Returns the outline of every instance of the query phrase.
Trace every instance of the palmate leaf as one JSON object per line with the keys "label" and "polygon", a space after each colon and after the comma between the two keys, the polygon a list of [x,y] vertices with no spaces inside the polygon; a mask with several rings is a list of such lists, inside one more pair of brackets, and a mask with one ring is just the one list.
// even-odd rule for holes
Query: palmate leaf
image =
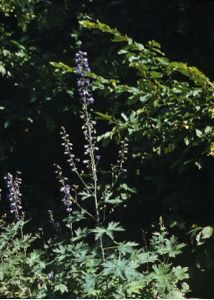
{"label": "palmate leaf", "polygon": [[112,232],[114,231],[121,232],[119,231],[124,231],[124,228],[120,226],[118,222],[111,222],[108,224],[107,231],[111,232],[112,230]]}
{"label": "palmate leaf", "polygon": [[114,204],[121,204],[119,203],[123,202],[121,198],[118,196],[113,198],[113,196],[112,198],[113,194],[112,192],[107,194],[106,193],[104,200],[105,203]]}
{"label": "palmate leaf", "polygon": [[120,226],[118,222],[111,222],[109,223],[107,228],[100,227],[96,227],[96,228],[91,230],[91,232],[95,233],[95,238],[96,240],[103,236],[103,235],[107,235],[109,237],[113,240],[114,238],[114,232],[118,232],[123,231],[125,230]]}
{"label": "palmate leaf", "polygon": [[67,216],[63,221],[66,223],[67,222],[69,224],[77,222],[75,223],[77,223],[82,220],[86,218],[85,214],[84,216],[84,211],[82,212],[77,211],[73,211],[71,215]]}
{"label": "palmate leaf", "polygon": [[58,291],[62,293],[62,294],[69,291],[68,290],[68,289],[66,285],[64,284],[57,284],[56,286],[55,284],[54,291]]}
{"label": "palmate leaf", "polygon": [[118,248],[117,246],[118,251],[124,255],[128,253],[132,253],[135,249],[133,248],[139,245],[138,244],[134,242],[122,242],[124,243],[119,243]]}
{"label": "palmate leaf", "polygon": [[113,259],[103,263],[103,275],[112,275],[116,277],[118,277],[122,279],[134,279],[138,278],[139,275],[140,277],[140,273],[136,271],[138,264],[132,261],[124,259]]}
{"label": "palmate leaf", "polygon": [[151,278],[154,280],[155,284],[155,285],[158,290],[163,292],[168,290],[168,291],[173,287],[173,283],[174,275],[170,272],[171,270],[171,265],[169,264],[163,264],[163,263],[159,265],[155,265],[151,268],[155,271],[151,273]]}
{"label": "palmate leaf", "polygon": [[155,265],[151,268],[155,271],[154,272],[155,278],[159,280],[159,279],[163,278],[167,275],[169,275],[171,268],[171,264],[167,264],[161,263],[163,264]]}
{"label": "palmate leaf", "polygon": [[146,287],[147,283],[146,281],[146,277],[142,278],[141,280],[133,281],[128,284],[127,291],[128,296],[132,298],[135,295],[140,295],[142,293],[142,289]]}
{"label": "palmate leaf", "polygon": [[95,233],[95,239],[97,240],[105,234],[107,230],[105,228],[97,227],[96,228],[91,230],[92,233]]}
{"label": "palmate leaf", "polygon": [[90,274],[86,273],[84,279],[83,288],[85,291],[86,295],[95,296],[97,293],[95,289],[96,281],[96,275],[94,274]]}
{"label": "palmate leaf", "polygon": [[83,191],[78,194],[80,195],[82,200],[85,200],[90,198],[91,196],[92,198],[92,194],[87,192],[88,191]]}
{"label": "palmate leaf", "polygon": [[184,281],[181,285],[180,289],[177,288],[177,282],[181,282],[185,279],[189,278],[189,276],[187,272],[188,270],[187,268],[183,268],[180,266],[175,267],[171,268],[171,264],[165,264],[161,264],[153,267],[154,273],[152,272],[150,276],[151,276],[150,280],[154,280],[155,284],[155,288],[158,294],[158,295],[162,295],[163,298],[183,298],[183,296],[182,292],[185,293],[189,290],[189,286]]}
{"label": "palmate leaf", "polygon": [[166,252],[168,253],[169,257],[174,257],[182,252],[181,249],[185,247],[186,245],[183,243],[178,244],[178,241],[176,237],[174,236],[173,235],[170,239],[166,239],[165,241],[166,245]]}
{"label": "palmate leaf", "polygon": [[138,254],[138,260],[139,260],[141,264],[152,263],[153,263],[158,260],[158,256],[152,252],[145,252]]}
{"label": "palmate leaf", "polygon": [[189,268],[185,267],[177,266],[178,267],[173,267],[172,272],[173,272],[175,277],[175,281],[177,282],[181,280],[187,279],[189,278],[188,269]]}
{"label": "palmate leaf", "polygon": [[84,238],[89,234],[89,230],[86,228],[80,228],[80,227],[75,230],[75,235],[72,239],[72,241],[75,241],[80,240]]}
{"label": "palmate leaf", "polygon": [[31,267],[35,265],[36,264],[37,264],[42,268],[46,267],[45,266],[45,263],[41,261],[41,252],[37,250],[33,250],[30,254],[28,258],[26,260],[27,264]]}

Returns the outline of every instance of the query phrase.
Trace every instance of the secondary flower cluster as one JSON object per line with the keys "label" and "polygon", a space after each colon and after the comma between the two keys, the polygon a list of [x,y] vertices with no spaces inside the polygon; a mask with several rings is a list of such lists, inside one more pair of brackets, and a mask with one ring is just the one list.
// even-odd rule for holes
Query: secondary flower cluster
{"label": "secondary flower cluster", "polygon": [[82,51],[79,51],[76,55],[75,61],[76,65],[76,73],[78,76],[77,84],[80,97],[82,102],[86,104],[93,104],[94,102],[94,98],[92,97],[91,90],[91,84],[89,79],[86,73],[91,71],[89,67],[87,56],[87,53]]}
{"label": "secondary flower cluster", "polygon": [[71,198],[72,200],[71,193],[71,186],[67,184],[66,185],[60,188],[60,191],[64,193],[64,196],[62,200],[63,203],[66,208],[67,213],[68,212],[71,212],[72,210],[72,203]]}
{"label": "secondary flower cluster", "polygon": [[128,149],[128,139],[126,138],[121,142],[121,146],[119,152],[119,157],[116,164],[111,166],[112,168],[112,178],[113,184],[117,181],[119,177],[122,172],[126,172],[128,170],[124,169],[124,165],[127,159]]}
{"label": "secondary flower cluster", "polygon": [[67,178],[62,176],[62,170],[60,166],[59,165],[55,165],[56,168],[55,173],[61,185],[60,191],[64,194],[62,200],[61,200],[65,207],[67,212],[71,212],[72,211],[72,207],[73,201],[74,200],[71,194],[71,186],[68,184],[66,184]]}
{"label": "secondary flower cluster", "polygon": [[22,215],[22,201],[21,199],[22,195],[20,191],[20,186],[22,182],[21,178],[20,177],[21,172],[17,172],[15,178],[14,178],[12,174],[8,173],[4,178],[6,182],[7,187],[9,192],[8,194],[8,198],[10,203],[10,212],[15,215],[15,217],[18,221],[21,217]]}
{"label": "secondary flower cluster", "polygon": [[76,172],[77,170],[77,169],[76,165],[75,160],[78,161],[80,160],[76,159],[74,154],[73,153],[73,145],[70,141],[69,134],[68,135],[64,127],[61,127],[60,136],[61,134],[62,144],[61,144],[64,148],[64,153],[67,157],[67,161],[73,172]]}

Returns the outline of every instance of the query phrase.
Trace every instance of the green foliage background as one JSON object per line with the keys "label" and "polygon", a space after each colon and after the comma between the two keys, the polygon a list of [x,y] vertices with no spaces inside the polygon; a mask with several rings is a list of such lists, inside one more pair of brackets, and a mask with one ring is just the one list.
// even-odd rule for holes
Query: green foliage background
{"label": "green foliage background", "polygon": [[[53,228],[46,222],[48,209],[55,210],[60,218],[64,211],[58,204],[59,195],[52,166],[54,162],[62,160],[58,133],[61,125],[70,128],[74,142],[79,140],[78,132],[79,120],[79,101],[75,91],[75,79],[72,68],[74,55],[78,48],[87,49],[93,73],[97,118],[103,119],[98,132],[106,132],[101,138],[104,146],[110,144],[110,148],[123,137],[128,135],[130,140],[130,150],[128,183],[137,189],[123,212],[118,210],[117,217],[127,229],[127,237],[131,240],[140,240],[142,230],[151,230],[151,223],[162,215],[176,234],[182,237],[188,245],[183,259],[191,267],[192,292],[197,297],[213,297],[213,287],[210,283],[213,277],[213,239],[212,235],[214,206],[213,201],[214,192],[213,159],[213,118],[214,114],[213,93],[213,48],[214,36],[212,24],[214,6],[212,1],[175,1],[165,2],[150,0],[132,2],[127,0],[109,1],[98,0],[84,1],[60,1],[18,0],[8,1],[0,0],[0,39],[1,43],[0,56],[0,118],[0,168],[1,178],[10,170],[21,170],[23,174],[26,215],[32,218],[33,229],[45,224],[49,235]],[[7,202],[2,202],[1,207],[2,211],[7,211]],[[115,158],[110,156],[103,163],[107,165]],[[101,24],[105,23],[120,31],[113,30]],[[88,22],[98,20],[103,23],[96,24]],[[103,151],[109,154],[107,146]],[[79,20],[85,20],[80,26]],[[200,281],[207,283],[198,285]]]}

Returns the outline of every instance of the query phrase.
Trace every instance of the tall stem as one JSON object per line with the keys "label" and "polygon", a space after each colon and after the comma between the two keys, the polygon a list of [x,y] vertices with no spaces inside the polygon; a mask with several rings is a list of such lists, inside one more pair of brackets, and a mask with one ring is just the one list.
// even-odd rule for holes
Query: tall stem
{"label": "tall stem", "polygon": [[[95,209],[97,226],[99,227],[100,225],[100,210],[98,201],[97,190],[97,171],[95,157],[94,152],[94,148],[92,130],[90,116],[88,111],[88,107],[86,103],[87,102],[84,102],[83,107],[83,111],[85,112],[86,120],[87,134],[89,135],[85,138],[87,139],[89,143],[91,166],[92,174],[93,178],[94,192],[94,197]],[[99,239],[100,243],[100,247],[103,261],[105,261],[105,255],[103,243],[103,239],[101,236]]]}
{"label": "tall stem", "polygon": [[[93,195],[95,207],[96,217],[96,221],[98,228],[100,225],[100,209],[98,200],[97,189],[98,188],[97,183],[97,173],[95,157],[95,153],[96,149],[94,141],[94,133],[93,123],[91,119],[91,116],[88,110],[88,105],[93,104],[94,100],[91,93],[91,86],[89,78],[87,78],[87,72],[91,72],[88,64],[87,53],[80,50],[76,55],[76,60],[75,58],[76,66],[76,72],[78,75],[78,79],[77,83],[80,96],[82,103],[83,117],[86,119],[84,120],[85,124],[83,125],[85,138],[88,144],[86,154],[89,154],[90,158],[88,166],[90,166],[93,179]],[[105,259],[105,255],[103,247],[103,240],[100,236],[100,246],[102,254],[103,262]]]}

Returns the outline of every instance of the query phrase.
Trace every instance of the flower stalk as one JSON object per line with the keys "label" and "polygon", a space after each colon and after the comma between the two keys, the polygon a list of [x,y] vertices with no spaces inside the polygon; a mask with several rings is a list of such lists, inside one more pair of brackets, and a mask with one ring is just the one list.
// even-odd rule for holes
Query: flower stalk
{"label": "flower stalk", "polygon": [[[91,114],[92,108],[89,112],[89,106],[94,103],[94,99],[91,92],[91,84],[86,72],[91,72],[88,64],[87,53],[80,51],[76,55],[76,60],[75,58],[76,66],[76,73],[78,77],[77,84],[80,97],[82,104],[82,109],[81,118],[84,120],[83,131],[87,145],[86,143],[85,148],[85,155],[90,157],[86,162],[87,167],[90,168],[93,180],[93,195],[95,207],[96,218],[96,222],[98,227],[100,226],[100,210],[98,197],[97,192],[97,166],[95,154],[99,149],[96,144],[97,143],[96,130],[93,125],[96,125],[96,122],[92,120]],[[103,237],[99,237],[102,256],[103,261],[105,261],[105,256],[103,242]]]}

